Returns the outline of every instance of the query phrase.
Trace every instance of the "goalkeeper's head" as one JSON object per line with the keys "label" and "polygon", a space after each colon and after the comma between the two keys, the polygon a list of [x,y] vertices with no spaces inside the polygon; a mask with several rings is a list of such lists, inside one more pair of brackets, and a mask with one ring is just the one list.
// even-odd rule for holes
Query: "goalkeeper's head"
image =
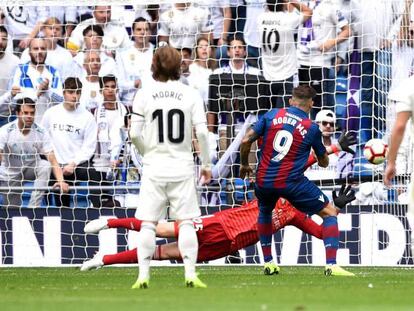
{"label": "goalkeeper's head", "polygon": [[157,49],[153,57],[151,67],[153,75],[153,78],[157,81],[165,82],[169,80],[179,80],[181,71],[181,56],[179,52],[175,49],[169,46],[164,46]]}

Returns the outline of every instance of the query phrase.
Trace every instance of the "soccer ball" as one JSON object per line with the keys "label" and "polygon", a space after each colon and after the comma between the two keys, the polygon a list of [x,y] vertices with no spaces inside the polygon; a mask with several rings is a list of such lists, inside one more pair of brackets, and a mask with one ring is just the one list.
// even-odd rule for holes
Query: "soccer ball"
{"label": "soccer ball", "polygon": [[388,150],[388,145],[385,143],[380,139],[371,139],[365,144],[363,153],[365,157],[369,162],[377,165],[383,163],[385,160]]}

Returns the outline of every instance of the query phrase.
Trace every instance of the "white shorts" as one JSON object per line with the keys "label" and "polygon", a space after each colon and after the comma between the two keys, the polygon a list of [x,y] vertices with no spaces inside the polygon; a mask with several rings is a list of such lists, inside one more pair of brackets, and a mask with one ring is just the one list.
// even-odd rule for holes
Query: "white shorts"
{"label": "white shorts", "polygon": [[168,202],[170,205],[170,215],[175,219],[180,220],[191,219],[197,217],[201,214],[198,201],[195,182],[193,177],[175,182],[165,182],[152,180],[144,175],[141,182],[141,186],[138,200],[138,204],[135,217],[141,220],[150,221],[158,221],[165,218],[164,217]]}

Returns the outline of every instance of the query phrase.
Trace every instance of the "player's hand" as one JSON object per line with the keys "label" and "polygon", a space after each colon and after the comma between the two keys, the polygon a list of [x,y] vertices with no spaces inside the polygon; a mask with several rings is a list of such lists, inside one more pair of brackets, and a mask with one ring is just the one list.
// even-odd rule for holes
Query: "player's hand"
{"label": "player's hand", "polygon": [[69,191],[69,185],[64,181],[59,181],[55,183],[52,188],[55,189],[60,189],[60,192],[63,193],[68,193]]}
{"label": "player's hand", "polygon": [[340,209],[344,208],[347,204],[355,200],[355,192],[351,187],[351,185],[345,186],[347,185],[343,184],[342,185],[337,195],[336,190],[333,190],[332,193],[333,201],[335,206]]}
{"label": "player's hand", "polygon": [[395,162],[392,162],[388,161],[385,171],[384,176],[384,184],[389,187],[390,185],[391,187],[391,180],[395,177],[396,173],[396,167]]}
{"label": "player's hand", "polygon": [[242,165],[240,168],[240,178],[243,179],[247,177],[248,179],[252,174],[253,176],[253,171],[251,167],[249,166],[251,165]]}
{"label": "player's hand", "polygon": [[202,169],[200,175],[201,175],[200,180],[200,184],[203,185],[210,183],[212,177],[212,173],[210,169]]}
{"label": "player's hand", "polygon": [[351,132],[342,132],[341,136],[339,137],[338,142],[340,146],[341,150],[352,154],[355,154],[355,151],[349,147],[357,143],[357,139],[356,138]]}

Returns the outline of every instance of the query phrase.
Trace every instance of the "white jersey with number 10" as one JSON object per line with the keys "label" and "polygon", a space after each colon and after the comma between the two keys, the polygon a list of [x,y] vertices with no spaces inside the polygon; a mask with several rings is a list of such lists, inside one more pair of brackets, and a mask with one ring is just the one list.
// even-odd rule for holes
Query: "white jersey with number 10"
{"label": "white jersey with number 10", "polygon": [[153,179],[159,179],[167,181],[175,181],[184,179],[194,175],[194,165],[192,149],[192,134],[194,126],[201,123],[206,123],[206,116],[203,101],[197,91],[186,85],[178,81],[161,82],[155,81],[145,86],[136,94],[133,105],[133,112],[144,117],[144,126],[142,132],[144,149],[143,152],[143,174],[147,174]]}
{"label": "white jersey with number 10", "polygon": [[294,75],[297,71],[298,66],[294,36],[300,23],[303,23],[303,15],[297,12],[266,12],[261,14],[258,18],[258,25],[261,36],[261,46],[263,66],[263,73],[265,78],[270,81],[282,81]]}

